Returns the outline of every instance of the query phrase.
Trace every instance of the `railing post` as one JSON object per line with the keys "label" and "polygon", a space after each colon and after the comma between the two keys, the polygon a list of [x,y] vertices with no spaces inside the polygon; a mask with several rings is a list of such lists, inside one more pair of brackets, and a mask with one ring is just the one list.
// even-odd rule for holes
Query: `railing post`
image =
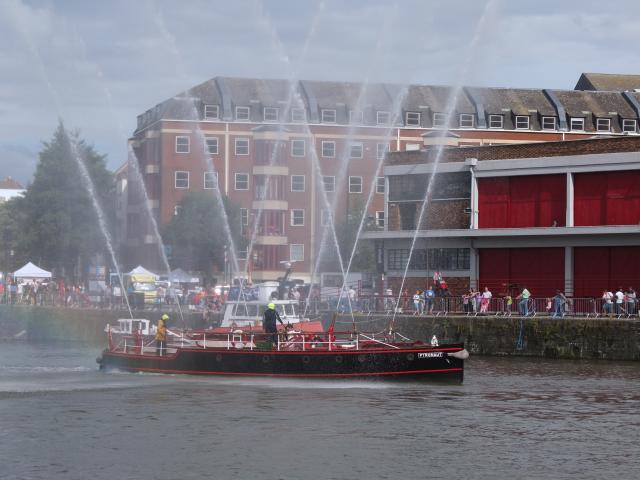
{"label": "railing post", "polygon": [[231,349],[230,348],[230,335],[228,332],[227,337],[227,350]]}
{"label": "railing post", "polygon": [[253,350],[254,340],[254,335],[252,332],[250,339],[250,350]]}
{"label": "railing post", "polygon": [[203,349],[206,349],[206,333],[203,333]]}

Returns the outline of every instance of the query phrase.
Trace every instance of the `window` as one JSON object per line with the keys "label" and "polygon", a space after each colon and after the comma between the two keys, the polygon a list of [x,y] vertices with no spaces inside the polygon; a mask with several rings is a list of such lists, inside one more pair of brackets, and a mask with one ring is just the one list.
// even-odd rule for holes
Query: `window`
{"label": "window", "polygon": [[246,226],[250,225],[249,224],[249,210],[246,208],[240,208],[241,225]]}
{"label": "window", "polygon": [[304,192],[305,190],[305,176],[303,175],[292,175],[291,178],[291,191],[294,192]]}
{"label": "window", "polygon": [[238,155],[249,155],[249,139],[245,138],[238,138],[236,139],[235,140],[235,154]]}
{"label": "window", "polygon": [[186,136],[176,136],[175,151],[177,153],[189,153],[190,151],[190,137]]}
{"label": "window", "polygon": [[360,124],[364,123],[364,112],[359,110],[350,110],[349,113],[349,123],[354,124]]}
{"label": "window", "polygon": [[300,139],[296,140],[292,140],[291,143],[291,155],[297,157],[301,157],[305,156],[306,152],[306,148],[305,141],[306,140]]}
{"label": "window", "polygon": [[249,175],[245,173],[236,173],[235,176],[235,190],[248,190],[249,188]]}
{"label": "window", "polygon": [[363,158],[363,144],[361,143],[352,143],[350,146],[350,158],[353,158],[358,159]]}
{"label": "window", "polygon": [[335,156],[335,152],[336,146],[335,141],[322,141],[321,146],[322,153],[322,157],[329,158],[334,158]]}
{"label": "window", "polygon": [[404,270],[407,264],[409,257],[409,249],[389,249],[387,252],[387,266],[388,270]]}
{"label": "window", "polygon": [[290,244],[290,261],[304,261],[304,244]]}
{"label": "window", "polygon": [[385,177],[376,177],[376,193],[380,194],[384,194],[385,192]]}
{"label": "window", "polygon": [[474,126],[474,115],[470,114],[460,114],[459,117],[459,127],[462,128],[473,128]]}
{"label": "window", "polygon": [[466,248],[434,248],[427,250],[427,263],[428,269],[437,271],[446,270],[468,270],[470,267],[470,249]]}
{"label": "window", "polygon": [[555,130],[556,128],[556,117],[551,116],[543,116],[542,119],[542,129],[545,130]]}
{"label": "window", "polygon": [[380,111],[376,112],[376,119],[377,125],[388,125],[390,122],[390,112],[384,111]]}
{"label": "window", "polygon": [[349,176],[349,193],[362,193],[362,177],[360,176]]}
{"label": "window", "polygon": [[304,210],[302,209],[292,209],[291,211],[291,215],[290,219],[291,223],[291,226],[304,226]]}
{"label": "window", "polygon": [[263,117],[265,122],[277,122],[279,119],[279,109],[274,107],[265,107],[263,113]]}
{"label": "window", "polygon": [[421,124],[421,114],[418,112],[406,112],[405,117],[405,124],[408,126],[420,126]]}
{"label": "window", "polygon": [[599,132],[608,132],[610,131],[611,121],[609,118],[597,118],[596,123],[596,130]]}
{"label": "window", "polygon": [[292,122],[305,122],[306,120],[306,113],[305,109],[299,108],[292,108],[291,111],[291,118]]}
{"label": "window", "polygon": [[376,226],[379,227],[384,227],[385,225],[385,212],[383,211],[376,211]]}
{"label": "window", "polygon": [[494,128],[499,129],[503,128],[504,122],[504,117],[501,115],[489,115],[489,128]]}
{"label": "window", "polygon": [[217,105],[205,105],[204,108],[204,119],[207,120],[215,120],[219,118],[219,106]]}
{"label": "window", "polygon": [[218,176],[217,172],[205,172],[204,175],[204,189],[216,189],[218,186]]}
{"label": "window", "polygon": [[321,226],[328,226],[330,225],[332,220],[332,216],[331,211],[326,209],[322,209],[321,212],[321,216],[320,220]]}
{"label": "window", "polygon": [[206,145],[207,153],[210,154],[214,155],[218,154],[218,138],[216,137],[206,137]]}
{"label": "window", "polygon": [[436,128],[441,128],[446,127],[447,115],[444,113],[434,113],[433,116],[433,127]]}
{"label": "window", "polygon": [[237,106],[235,110],[236,112],[236,120],[241,121],[248,121],[250,118],[250,107],[241,106]]}
{"label": "window", "polygon": [[380,160],[384,158],[385,154],[385,153],[389,151],[389,145],[384,143],[378,143],[376,146],[376,158]]}
{"label": "window", "polygon": [[623,132],[636,132],[637,128],[636,124],[636,120],[628,119],[623,119],[622,124],[622,128]]}
{"label": "window", "polygon": [[529,129],[530,127],[530,117],[528,116],[516,116],[515,119],[515,128],[518,129]]}
{"label": "window", "polygon": [[247,248],[242,248],[244,249],[238,249],[236,253],[238,261],[239,260],[247,260],[248,250]]}
{"label": "window", "polygon": [[584,131],[584,125],[585,119],[583,118],[571,118],[570,123],[570,129],[573,131]]}
{"label": "window", "polygon": [[334,192],[335,190],[335,176],[324,176],[322,177],[323,181],[323,188],[324,192]]}
{"label": "window", "polygon": [[187,171],[176,171],[175,174],[175,188],[178,189],[188,189],[189,187],[189,172]]}
{"label": "window", "polygon": [[174,208],[174,216],[175,216],[179,215],[182,209],[182,205],[175,205]]}
{"label": "window", "polygon": [[321,112],[321,122],[324,123],[335,123],[336,121],[336,110],[334,109],[322,109]]}

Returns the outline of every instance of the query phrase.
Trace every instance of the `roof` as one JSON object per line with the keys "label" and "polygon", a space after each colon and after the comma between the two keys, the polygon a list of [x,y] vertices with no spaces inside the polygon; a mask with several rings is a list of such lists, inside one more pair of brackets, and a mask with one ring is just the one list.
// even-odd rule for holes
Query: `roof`
{"label": "roof", "polygon": [[[479,160],[494,160],[524,158],[534,158],[577,155],[630,152],[640,152],[640,136],[627,136],[623,137],[615,137],[593,138],[582,140],[511,144],[505,145],[449,147],[442,150],[440,162],[463,162],[468,158],[475,158]],[[406,165],[430,163],[434,161],[440,149],[436,148],[431,148],[420,151],[402,152],[388,152],[385,162],[386,165]]]}
{"label": "roof", "polygon": [[52,275],[51,272],[44,270],[30,262],[29,262],[18,270],[13,273],[13,276],[17,278],[51,278]]}
{"label": "roof", "polygon": [[633,91],[640,88],[640,75],[618,74],[594,73],[582,73],[575,87],[575,90],[614,91]]}
{"label": "roof", "polygon": [[8,176],[9,177],[6,177],[2,180],[0,180],[0,189],[10,189],[21,190],[25,188],[18,182],[14,179],[12,177]]}

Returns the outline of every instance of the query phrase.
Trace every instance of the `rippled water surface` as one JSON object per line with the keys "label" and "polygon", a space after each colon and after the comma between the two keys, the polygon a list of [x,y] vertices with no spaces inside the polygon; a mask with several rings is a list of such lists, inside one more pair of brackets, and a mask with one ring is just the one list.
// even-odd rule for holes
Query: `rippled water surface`
{"label": "rippled water surface", "polygon": [[464,385],[405,383],[210,378],[98,372],[94,361],[100,350],[74,345],[0,344],[0,479],[264,479],[529,478],[640,478],[640,363],[579,362],[473,357],[466,364]]}

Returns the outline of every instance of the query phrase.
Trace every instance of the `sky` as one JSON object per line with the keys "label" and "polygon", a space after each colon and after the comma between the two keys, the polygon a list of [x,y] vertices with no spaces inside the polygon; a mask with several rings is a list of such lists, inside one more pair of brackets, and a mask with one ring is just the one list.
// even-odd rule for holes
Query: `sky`
{"label": "sky", "polygon": [[0,179],[10,175],[26,185],[30,182],[43,142],[50,139],[59,120],[76,131],[100,153],[106,155],[108,168],[114,170],[126,161],[126,143],[135,128],[136,116],[154,105],[210,78],[221,76],[500,87],[572,89],[582,72],[640,74],[640,1],[544,0],[296,0],[106,0],[0,0]]}

